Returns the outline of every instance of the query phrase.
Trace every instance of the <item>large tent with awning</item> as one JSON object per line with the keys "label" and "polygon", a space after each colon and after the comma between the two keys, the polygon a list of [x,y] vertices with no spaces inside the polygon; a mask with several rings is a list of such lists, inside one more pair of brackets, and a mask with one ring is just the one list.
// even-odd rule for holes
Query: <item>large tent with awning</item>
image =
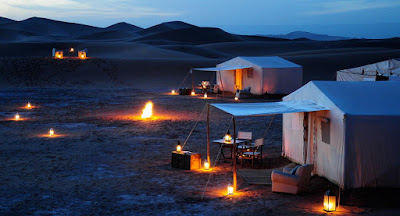
{"label": "large tent with awning", "polygon": [[[285,101],[281,102],[254,103],[215,103],[209,105],[232,115],[233,124],[234,152],[236,152],[236,144],[235,146],[236,135],[235,118],[241,117],[258,116],[264,116],[278,114],[288,113],[305,112],[313,112],[317,111],[328,110],[328,108],[319,105],[311,101]],[[210,127],[209,110],[208,106],[207,123],[207,161],[210,161],[210,138],[209,133]],[[236,191],[236,157],[233,157],[234,161],[233,176],[233,183]]]}
{"label": "large tent with awning", "polygon": [[322,106],[327,107],[330,111],[287,113],[283,114],[283,139],[282,154],[291,160],[301,164],[314,163],[314,173],[324,177],[344,188],[377,187],[400,187],[400,122],[400,85],[396,82],[370,82],[350,81],[346,82],[328,81],[312,81],[291,94],[283,98],[283,102],[311,101]]}
{"label": "large tent with awning", "polygon": [[193,71],[209,71],[216,72],[216,82],[218,85],[220,91],[225,91],[234,93],[238,90],[250,89],[250,93],[257,95],[262,95],[266,93],[271,94],[288,94],[302,86],[303,74],[301,66],[277,56],[268,56],[266,57],[237,57],[225,62],[219,64],[215,67],[207,68],[194,68]]}
{"label": "large tent with awning", "polygon": [[390,59],[388,60],[379,62],[358,67],[337,71],[337,81],[367,81],[388,80],[393,80],[400,81],[400,59]]}

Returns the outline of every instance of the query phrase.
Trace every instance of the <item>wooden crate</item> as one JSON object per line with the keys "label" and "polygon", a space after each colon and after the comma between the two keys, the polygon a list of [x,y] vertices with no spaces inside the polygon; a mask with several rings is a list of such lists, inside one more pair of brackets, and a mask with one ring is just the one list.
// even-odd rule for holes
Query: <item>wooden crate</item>
{"label": "wooden crate", "polygon": [[171,163],[173,168],[177,168],[189,170],[200,169],[201,167],[201,156],[199,153],[195,153],[186,151],[183,151],[178,153],[177,151],[173,151],[172,154]]}

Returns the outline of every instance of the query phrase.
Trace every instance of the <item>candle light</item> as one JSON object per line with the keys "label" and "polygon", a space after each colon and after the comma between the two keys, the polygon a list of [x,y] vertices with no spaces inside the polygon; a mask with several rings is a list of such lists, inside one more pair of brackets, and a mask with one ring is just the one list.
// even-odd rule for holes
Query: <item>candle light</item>
{"label": "candle light", "polygon": [[52,128],[50,128],[49,132],[49,136],[54,136],[54,129]]}

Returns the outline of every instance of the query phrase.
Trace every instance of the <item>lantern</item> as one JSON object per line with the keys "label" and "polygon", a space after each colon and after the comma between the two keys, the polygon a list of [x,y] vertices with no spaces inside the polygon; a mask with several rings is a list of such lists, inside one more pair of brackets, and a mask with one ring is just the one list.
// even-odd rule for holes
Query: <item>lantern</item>
{"label": "lantern", "polygon": [[229,131],[229,128],[227,132],[227,133],[224,137],[224,141],[227,142],[231,142],[232,138],[231,135]]}
{"label": "lantern", "polygon": [[239,97],[235,96],[234,100],[238,100],[238,98]]}
{"label": "lantern", "polygon": [[233,195],[234,191],[234,188],[233,187],[229,182],[227,190],[227,195]]}
{"label": "lantern", "polygon": [[336,195],[330,190],[328,190],[324,195],[324,210],[328,212],[336,211]]}
{"label": "lantern", "polygon": [[70,48],[70,52],[74,52],[74,48]]}
{"label": "lantern", "polygon": [[49,136],[54,136],[54,129],[52,128],[50,128],[49,132]]}
{"label": "lantern", "polygon": [[26,106],[29,110],[31,107],[31,103],[29,101]]}
{"label": "lantern", "polygon": [[15,114],[15,120],[20,120],[20,116],[18,112]]}
{"label": "lantern", "polygon": [[191,95],[195,95],[195,91],[193,91],[192,90]]}
{"label": "lantern", "polygon": [[179,152],[181,152],[182,148],[180,144],[180,141],[178,141],[178,143],[176,147],[176,151]]}
{"label": "lantern", "polygon": [[207,161],[205,161],[204,164],[204,170],[209,170],[210,166],[209,162]]}
{"label": "lantern", "polygon": [[204,98],[207,98],[207,92],[204,93]]}
{"label": "lantern", "polygon": [[171,94],[175,94],[175,90],[173,90],[172,89]]}
{"label": "lantern", "polygon": [[83,59],[85,58],[85,55],[83,53],[79,56]]}

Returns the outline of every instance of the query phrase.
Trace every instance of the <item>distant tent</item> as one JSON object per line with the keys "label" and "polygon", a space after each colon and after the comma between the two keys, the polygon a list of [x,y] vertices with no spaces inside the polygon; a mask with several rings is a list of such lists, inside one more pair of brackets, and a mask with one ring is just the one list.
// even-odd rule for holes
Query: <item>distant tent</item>
{"label": "distant tent", "polygon": [[87,57],[87,48],[84,49],[80,51],[78,51],[78,57],[83,59]]}
{"label": "distant tent", "polygon": [[266,93],[271,94],[288,94],[302,86],[302,81],[303,77],[302,66],[296,64],[276,56],[269,57],[237,57],[225,62],[218,64],[217,67],[207,68],[196,68],[193,70],[210,71],[216,71],[216,80],[220,91],[236,92],[237,89],[241,90],[250,88],[250,92],[255,95],[262,95]]}
{"label": "distant tent", "polygon": [[400,93],[400,85],[396,82],[361,82],[351,81],[347,82],[325,81],[312,81],[291,94],[283,98],[283,101],[312,101],[321,106],[327,107],[329,111],[289,113],[283,114],[283,138],[282,151],[284,156],[301,164],[314,163],[314,174],[325,177],[343,188],[378,187],[400,187],[400,162],[399,158],[400,152]]}
{"label": "distant tent", "polygon": [[337,76],[336,81],[371,81],[394,80],[400,80],[400,59],[391,59],[385,61],[379,62],[372,64],[366,65],[359,67],[341,70],[337,72]]}

